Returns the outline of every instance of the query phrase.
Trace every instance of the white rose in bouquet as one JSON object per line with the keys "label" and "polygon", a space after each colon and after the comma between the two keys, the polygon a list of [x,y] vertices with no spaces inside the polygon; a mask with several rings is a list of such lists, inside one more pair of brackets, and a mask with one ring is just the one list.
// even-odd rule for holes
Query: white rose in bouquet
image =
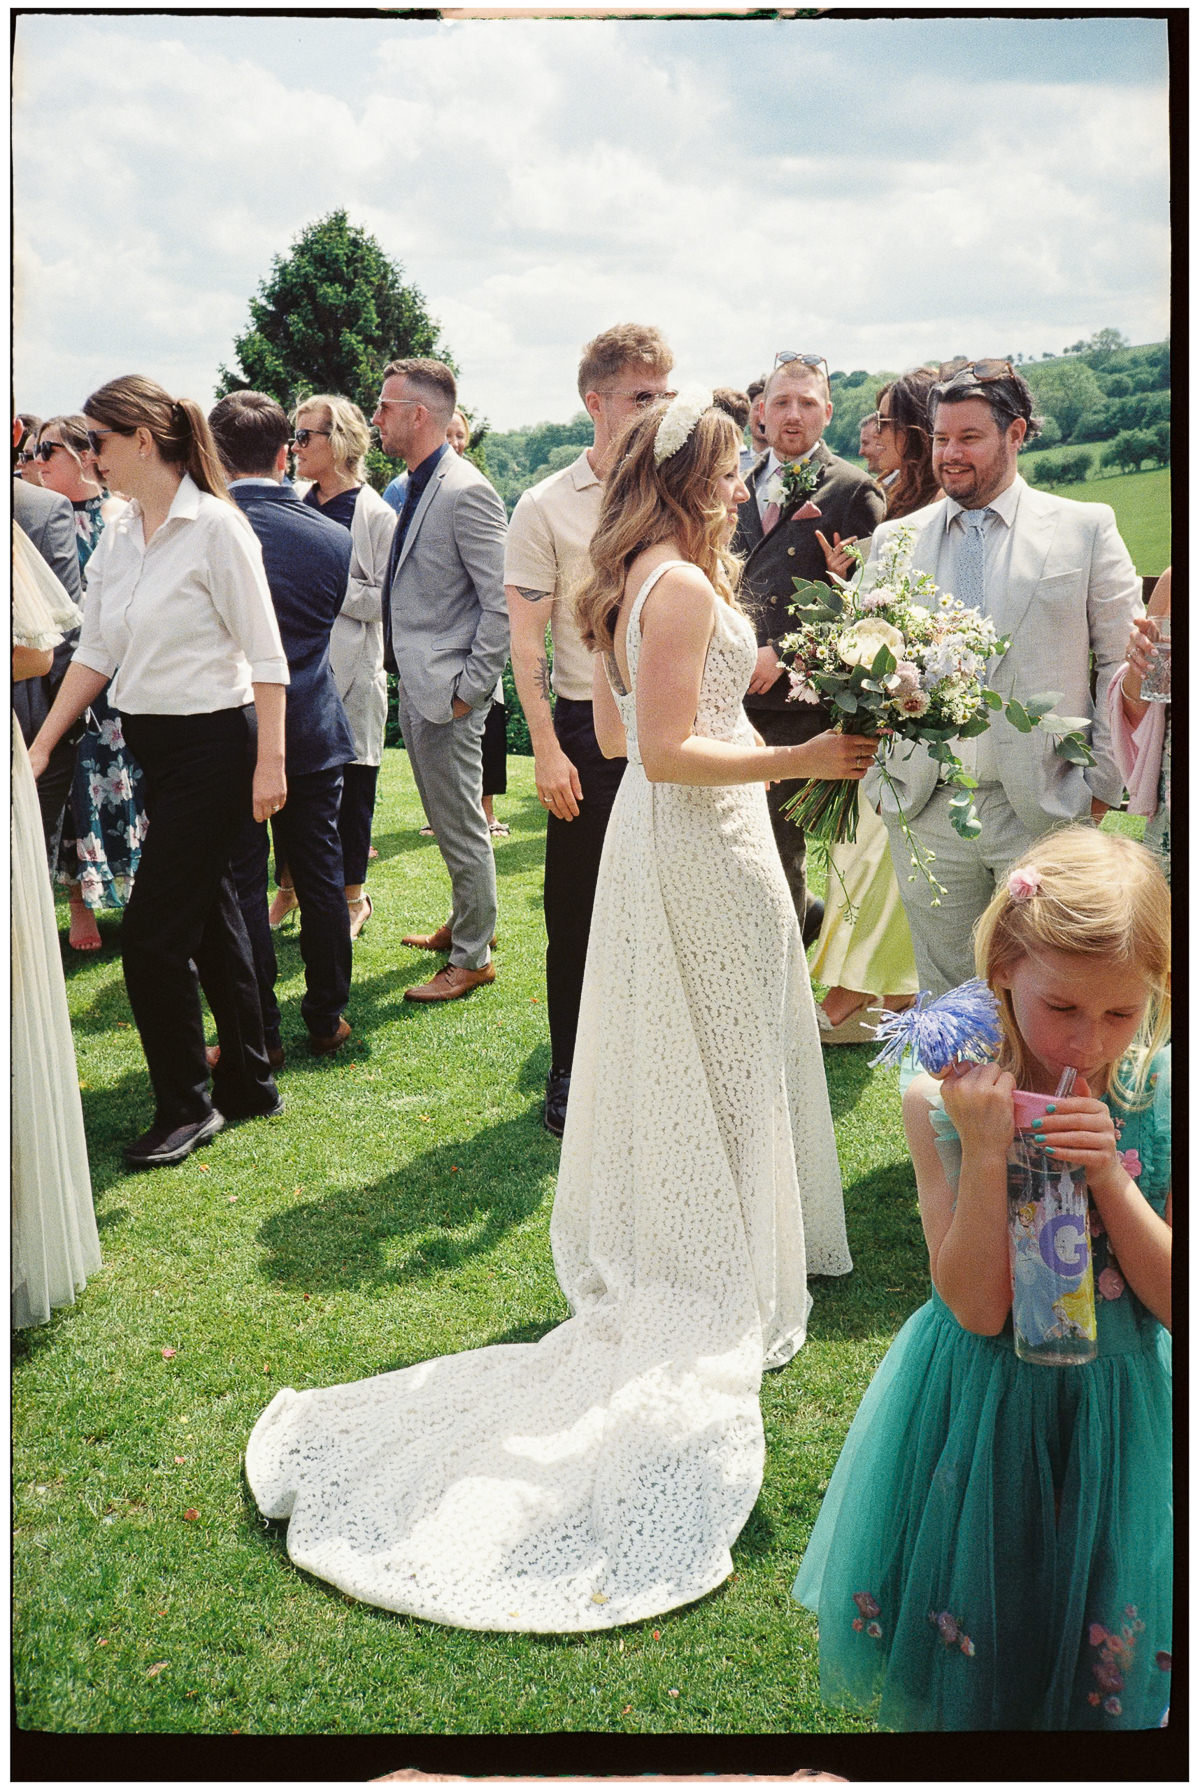
{"label": "white rose in bouquet", "polygon": [[904,655],[905,639],[899,629],[887,622],[875,617],[856,621],[844,631],[838,644],[839,656],[846,665],[870,667],[881,648],[886,647],[898,661]]}

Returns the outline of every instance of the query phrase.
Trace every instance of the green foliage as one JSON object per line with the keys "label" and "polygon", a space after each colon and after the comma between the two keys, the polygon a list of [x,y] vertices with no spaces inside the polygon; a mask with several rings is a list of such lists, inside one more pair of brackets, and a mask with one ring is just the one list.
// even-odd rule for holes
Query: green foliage
{"label": "green foliage", "polygon": [[1094,456],[1087,449],[1076,452],[1068,452],[1056,457],[1045,455],[1032,462],[1025,470],[1031,482],[1039,486],[1048,488],[1084,481],[1089,477],[1094,463]]}
{"label": "green foliage", "polygon": [[1092,368],[1082,361],[1069,359],[1034,364],[1023,370],[1034,396],[1036,410],[1054,417],[1063,438],[1069,437],[1084,414],[1101,406],[1104,401],[1104,393]]}
{"label": "green foliage", "polygon": [[253,388],[270,394],[289,411],[306,395],[325,391],[350,397],[369,417],[375,408],[383,365],[397,356],[434,356],[455,365],[417,287],[404,283],[403,272],[370,234],[350,224],[345,210],[337,210],[304,229],[286,255],[275,256],[271,272],[250,302],[250,328],[235,340],[236,368],[221,367],[218,397],[237,389]]}
{"label": "green foliage", "polygon": [[535,1339],[568,1314],[550,1265],[549,1218],[560,1146],[540,1127],[541,1087],[548,1069],[541,890],[545,823],[528,760],[514,762],[498,812],[513,828],[495,847],[501,911],[497,983],[466,1001],[418,1010],[399,995],[439,962],[399,943],[403,932],[443,919],[448,886],[437,845],[416,835],[423,817],[404,754],[388,751],[382,768],[370,884],[376,913],[355,948],[351,1043],[333,1060],[309,1059],[303,1048],[302,969],[296,932],[279,935],[286,1115],[230,1130],[180,1168],[137,1177],[123,1172],[119,1146],[145,1122],[151,1094],[121,980],[115,914],[99,916],[105,950],[66,965],[104,1260],[73,1308],[14,1340],[12,1387],[12,1675],[16,1723],[56,1734],[370,1735],[839,1733],[869,1729],[869,1721],[818,1702],[816,1622],[787,1593],[851,1418],[892,1337],[928,1294],[928,1269],[893,1071],[870,1070],[867,1045],[825,1053],[855,1272],[813,1282],[808,1340],[794,1364],[762,1381],[767,1466],[760,1499],[733,1551],[734,1578],[695,1605],[604,1635],[475,1634],[399,1617],[349,1599],[288,1563],[280,1526],[263,1524],[241,1479],[241,1456],[250,1427],[280,1385],[323,1386],[491,1342]]}
{"label": "green foliage", "polygon": [[1146,429],[1131,429],[1121,431],[1101,455],[1101,465],[1114,466],[1122,471],[1135,472],[1139,471],[1144,460],[1155,456],[1158,445],[1155,437]]}
{"label": "green foliage", "polygon": [[593,423],[584,410],[564,423],[542,422],[519,430],[490,433],[488,437],[489,476],[502,497],[510,514],[521,494],[531,486],[576,458],[593,441]]}

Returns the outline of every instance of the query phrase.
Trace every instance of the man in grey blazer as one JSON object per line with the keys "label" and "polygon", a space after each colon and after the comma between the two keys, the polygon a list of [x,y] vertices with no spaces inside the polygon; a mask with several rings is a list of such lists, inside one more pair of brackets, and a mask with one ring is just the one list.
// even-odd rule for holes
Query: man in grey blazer
{"label": "man in grey blazer", "polygon": [[[19,524],[77,606],[81,603],[81,584],[74,515],[70,501],[56,492],[16,479],[12,485],[13,520]],[[27,746],[32,741],[49,712],[78,640],[77,628],[66,635],[55,651],[51,671],[44,677],[23,680],[13,686],[12,705]],[[84,727],[81,721],[69,729],[52,753],[48,766],[38,782],[38,796],[47,852],[54,842],[70,788],[78,743]],[[19,440],[23,425],[16,421],[13,432],[14,444]]]}
{"label": "man in grey blazer", "polygon": [[[1053,739],[1040,730],[1021,735],[998,714],[988,732],[954,747],[980,785],[973,794],[983,831],[975,840],[962,840],[949,824],[950,791],[939,779],[939,766],[923,746],[890,746],[885,761],[898,795],[872,769],[863,786],[884,817],[915,950],[920,985],[938,995],[974,974],[971,930],[1012,861],[1041,835],[1071,822],[1097,820],[1121,799],[1122,781],[1112,756],[1106,710],[1106,690],[1122,659],[1134,616],[1142,612],[1141,584],[1108,505],[1076,502],[1029,487],[1016,471],[1019,446],[1037,430],[1029,385],[1005,361],[950,362],[929,394],[933,469],[945,495],[937,503],[875,531],[863,585],[873,583],[881,553],[898,528],[914,529],[913,567],[934,574],[940,589],[981,610],[1012,643],[1004,657],[992,664],[990,682],[1003,693],[1025,700],[1045,691],[1059,692],[1058,713],[1089,718],[1095,765],[1083,770],[1055,755]],[[897,812],[913,825],[920,844],[934,852],[933,872],[946,891],[934,908],[929,884],[914,872]]]}
{"label": "man in grey blazer", "polygon": [[459,998],[495,976],[490,954],[497,918],[496,881],[491,837],[482,807],[482,737],[494,690],[509,651],[509,626],[504,589],[505,510],[499,495],[471,462],[450,450],[445,436],[457,402],[452,370],[434,359],[402,359],[385,367],[381,396],[372,421],[379,429],[383,452],[407,462],[408,481],[385,582],[385,661],[398,675],[400,725],[415,780],[451,880],[452,906],[449,921],[429,935],[408,934],[404,942],[433,952],[448,951],[450,960],[426,983],[406,990],[405,999],[428,1002]]}

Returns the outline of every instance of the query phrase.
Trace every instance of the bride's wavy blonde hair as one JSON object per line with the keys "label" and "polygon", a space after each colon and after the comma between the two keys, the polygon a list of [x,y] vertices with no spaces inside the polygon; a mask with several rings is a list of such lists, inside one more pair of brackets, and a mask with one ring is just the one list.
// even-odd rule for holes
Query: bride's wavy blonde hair
{"label": "bride's wavy blonde hair", "polygon": [[676,541],[683,556],[698,566],[724,601],[734,607],[741,564],[724,543],[728,517],[717,488],[717,477],[738,458],[742,439],[730,414],[715,405],[704,411],[684,444],[657,466],[654,461],[655,435],[668,406],[664,402],[637,414],[616,445],[614,469],[605,483],[600,519],[590,545],[591,575],[576,596],[576,613],[582,638],[591,651],[610,652],[629,566],[638,553],[662,541]]}

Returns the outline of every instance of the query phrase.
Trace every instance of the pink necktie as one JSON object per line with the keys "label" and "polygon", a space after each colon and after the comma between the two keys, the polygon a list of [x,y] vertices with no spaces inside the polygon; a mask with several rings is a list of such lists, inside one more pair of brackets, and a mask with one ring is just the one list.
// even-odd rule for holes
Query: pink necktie
{"label": "pink necktie", "polygon": [[767,535],[772,531],[779,521],[781,512],[779,503],[769,502],[764,510],[762,519],[763,535]]}

